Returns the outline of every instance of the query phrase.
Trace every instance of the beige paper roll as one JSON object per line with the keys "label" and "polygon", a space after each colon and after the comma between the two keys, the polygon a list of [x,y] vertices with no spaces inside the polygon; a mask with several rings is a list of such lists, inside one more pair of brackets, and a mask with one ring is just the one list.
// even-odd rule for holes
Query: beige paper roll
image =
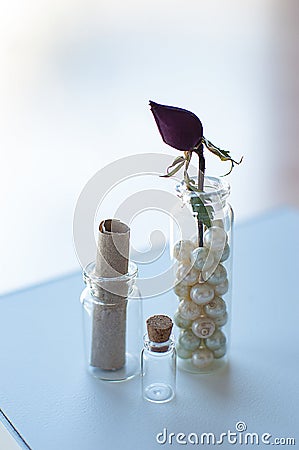
{"label": "beige paper roll", "polygon": [[116,277],[127,273],[128,271],[129,252],[130,240],[130,230],[128,226],[119,220],[115,219],[108,219],[102,221],[99,226],[98,244],[95,274],[100,277]]}
{"label": "beige paper roll", "polygon": [[[111,283],[107,282],[103,282],[98,290],[99,294],[99,303],[94,303],[92,326],[91,361],[91,365],[99,368],[103,370],[116,370],[122,368],[125,363],[126,337],[126,318],[127,296],[127,288],[126,284],[111,279]],[[113,278],[118,277],[127,273],[128,269],[130,238],[130,230],[127,225],[116,219],[108,219],[101,222],[99,227],[98,244],[96,260],[95,273],[97,277]]]}

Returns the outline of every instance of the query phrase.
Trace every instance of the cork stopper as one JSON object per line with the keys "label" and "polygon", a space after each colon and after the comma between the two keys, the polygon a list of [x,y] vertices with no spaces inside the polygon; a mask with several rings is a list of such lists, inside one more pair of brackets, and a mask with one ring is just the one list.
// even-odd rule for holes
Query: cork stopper
{"label": "cork stopper", "polygon": [[154,315],[146,320],[148,334],[150,341],[157,343],[162,343],[168,341],[170,337],[173,325],[172,319],[165,315]]}

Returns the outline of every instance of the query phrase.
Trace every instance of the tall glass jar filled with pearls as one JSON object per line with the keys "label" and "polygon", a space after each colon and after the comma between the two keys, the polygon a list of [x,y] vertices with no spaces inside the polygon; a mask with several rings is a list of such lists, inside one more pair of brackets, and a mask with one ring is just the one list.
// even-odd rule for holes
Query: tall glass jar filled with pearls
{"label": "tall glass jar filled with pearls", "polygon": [[178,301],[174,317],[176,327],[178,364],[179,368],[194,373],[208,373],[218,369],[226,363],[230,342],[231,294],[232,268],[232,243],[233,211],[227,200],[230,192],[229,184],[222,178],[216,178],[205,176],[203,192],[193,191],[182,181],[177,187],[177,195],[182,199],[181,215],[185,213],[193,216],[192,225],[188,230],[172,228],[171,245],[176,277],[173,289]]}

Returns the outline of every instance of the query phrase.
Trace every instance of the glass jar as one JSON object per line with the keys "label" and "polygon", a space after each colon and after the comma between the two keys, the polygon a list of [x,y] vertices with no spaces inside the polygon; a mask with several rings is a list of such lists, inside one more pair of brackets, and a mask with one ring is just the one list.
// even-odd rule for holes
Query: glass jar
{"label": "glass jar", "polygon": [[174,290],[178,303],[174,318],[178,339],[177,341],[178,367],[186,371],[194,373],[207,373],[220,368],[226,363],[230,339],[231,300],[233,211],[227,201],[230,191],[229,185],[223,179],[205,176],[203,192],[196,192],[188,189],[184,181],[177,186],[177,193],[183,202],[179,214],[193,219],[181,221],[181,230],[172,227],[171,247],[176,275]]}
{"label": "glass jar", "polygon": [[140,294],[136,285],[137,269],[136,265],[130,262],[127,274],[113,278],[96,277],[95,272],[95,263],[93,262],[86,267],[83,272],[83,279],[86,285],[80,297],[83,313],[83,332],[86,361],[89,372],[97,378],[109,381],[124,381],[140,374],[140,364],[139,357],[142,346],[142,303]]}
{"label": "glass jar", "polygon": [[144,347],[141,354],[141,362],[142,390],[143,398],[151,402],[158,403],[166,403],[173,399],[175,395],[176,383],[176,351],[173,336],[168,341],[160,343],[153,342],[149,338],[147,333],[144,337]]}

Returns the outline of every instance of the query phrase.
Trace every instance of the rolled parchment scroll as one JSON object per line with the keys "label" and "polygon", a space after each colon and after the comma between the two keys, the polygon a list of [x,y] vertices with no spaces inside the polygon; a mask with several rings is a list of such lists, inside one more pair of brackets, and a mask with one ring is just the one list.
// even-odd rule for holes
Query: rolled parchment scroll
{"label": "rolled parchment scroll", "polygon": [[125,366],[126,335],[126,319],[127,297],[128,294],[127,283],[117,279],[128,272],[130,237],[130,229],[127,225],[116,219],[108,219],[102,221],[99,226],[98,242],[95,272],[95,276],[102,279],[98,288],[98,302],[95,302],[93,308],[91,354],[91,365],[99,368],[103,370],[117,370]]}

